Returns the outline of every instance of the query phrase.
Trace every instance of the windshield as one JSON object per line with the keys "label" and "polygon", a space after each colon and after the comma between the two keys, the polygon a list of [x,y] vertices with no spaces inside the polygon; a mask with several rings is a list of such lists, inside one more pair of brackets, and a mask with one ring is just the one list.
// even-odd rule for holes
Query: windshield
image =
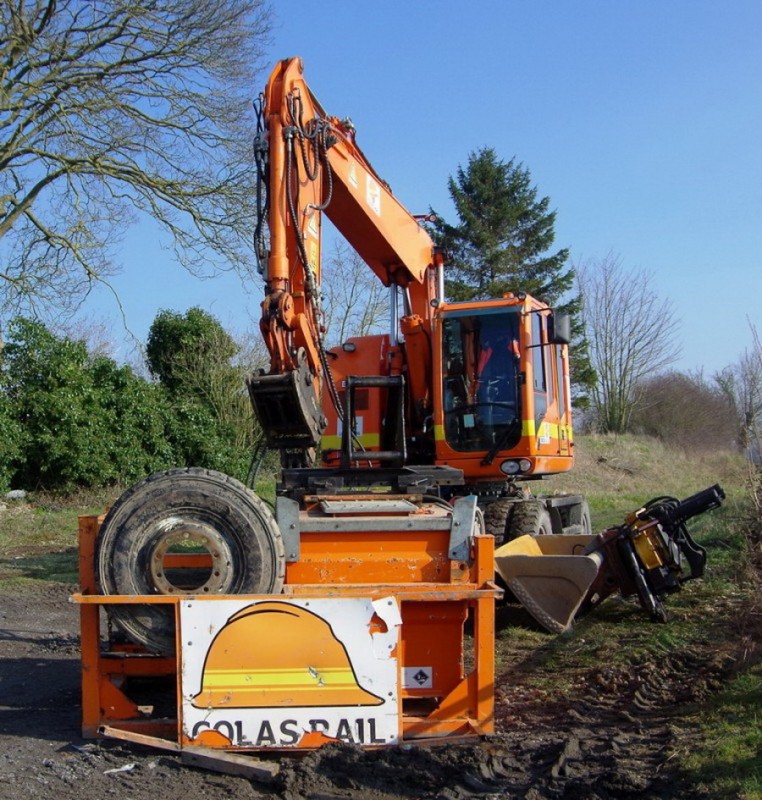
{"label": "windshield", "polygon": [[517,311],[503,311],[466,315],[450,315],[443,320],[443,392],[445,439],[454,450],[469,452],[489,450],[499,443],[499,449],[507,449],[514,446],[520,438],[521,429],[517,373],[518,347],[518,328]]}

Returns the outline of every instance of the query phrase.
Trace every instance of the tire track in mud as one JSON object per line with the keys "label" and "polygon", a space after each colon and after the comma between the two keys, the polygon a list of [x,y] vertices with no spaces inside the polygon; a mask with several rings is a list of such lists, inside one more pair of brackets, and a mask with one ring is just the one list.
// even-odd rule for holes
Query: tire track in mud
{"label": "tire track in mud", "polygon": [[[542,696],[519,697],[527,689],[519,684],[515,690],[508,684],[516,675],[509,671],[500,678],[504,688],[499,689],[498,725],[501,730],[500,739],[524,752],[531,765],[528,771],[535,783],[530,793],[523,796],[539,799],[560,797],[621,798],[701,797],[701,793],[681,781],[674,759],[677,752],[689,746],[692,734],[681,722],[687,708],[721,685],[733,662],[731,655],[687,650],[675,653],[654,650],[636,661],[623,665],[597,667],[580,676],[571,692],[577,699],[547,702]],[[543,761],[543,737],[548,740]]]}
{"label": "tire track in mud", "polygon": [[674,760],[676,748],[689,746],[691,735],[680,719],[689,704],[698,702],[720,684],[732,658],[715,654],[687,651],[676,654],[653,652],[627,665],[598,667],[579,676],[574,700],[558,700],[527,686],[521,674],[510,670],[500,675],[496,712],[498,733],[479,743],[429,747],[406,746],[396,750],[371,752],[348,746],[333,746],[314,753],[283,772],[282,796],[287,800],[331,800],[361,796],[381,799],[405,797],[463,800],[470,798],[525,798],[529,800],[549,800],[557,798],[589,798],[595,800],[618,798],[700,798],[703,794],[680,779]]}

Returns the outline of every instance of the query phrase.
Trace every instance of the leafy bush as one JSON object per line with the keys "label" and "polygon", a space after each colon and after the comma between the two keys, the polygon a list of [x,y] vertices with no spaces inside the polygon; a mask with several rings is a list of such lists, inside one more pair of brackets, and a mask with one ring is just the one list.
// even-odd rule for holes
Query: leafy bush
{"label": "leafy bush", "polygon": [[176,454],[167,434],[172,422],[172,412],[164,391],[159,386],[149,383],[135,374],[129,366],[118,366],[110,359],[100,356],[93,360],[91,367],[100,395],[101,414],[109,421],[110,433],[108,440],[111,469],[106,481],[125,484],[134,482],[155,471],[176,465]]}
{"label": "leafy bush", "polygon": [[159,315],[169,322],[170,345],[162,351],[165,357],[159,383],[152,383],[103,355],[90,355],[85,343],[54,334],[43,323],[21,318],[12,321],[0,364],[0,487],[58,490],[132,483],[152,472],[174,466],[204,466],[244,479],[248,467],[253,431],[250,408],[245,397],[242,371],[229,363],[237,347],[215,319],[203,312],[192,309],[185,318],[164,311]]}
{"label": "leafy bush", "polygon": [[3,464],[6,483],[26,488],[65,489],[99,486],[136,480],[149,472],[172,465],[174,453],[166,438],[168,407],[160,390],[135,375],[129,367],[119,367],[111,360],[102,356],[91,357],[84,343],[56,335],[41,323],[19,318],[11,322],[3,357],[4,409],[0,411],[0,431],[7,427],[11,448],[9,457],[4,446]]}
{"label": "leafy bush", "polygon": [[211,469],[215,469],[243,480],[246,476],[250,454],[249,450],[236,447],[233,435],[229,428],[220,424],[209,408],[192,400],[176,399],[172,405],[172,412],[168,418],[167,437],[172,446],[177,466],[201,466]]}
{"label": "leafy bush", "polygon": [[2,373],[0,373],[0,490],[8,489],[20,455],[20,445],[22,432],[19,423],[14,419],[9,401],[2,382]]}
{"label": "leafy bush", "polygon": [[108,466],[108,454],[105,441],[109,427],[99,412],[97,389],[88,368],[88,354],[84,344],[67,339],[59,339],[40,323],[18,318],[10,324],[10,340],[5,347],[5,364],[8,396],[14,418],[22,427],[21,456],[13,479],[14,483],[28,488],[86,486],[96,484]]}
{"label": "leafy bush", "polygon": [[241,479],[245,478],[252,450],[255,425],[251,407],[244,388],[245,369],[232,362],[239,352],[239,347],[214,316],[195,307],[182,314],[166,310],[159,311],[149,331],[147,346],[147,361],[152,374],[157,377],[171,405],[167,436],[174,449],[178,465],[201,466],[216,469]]}

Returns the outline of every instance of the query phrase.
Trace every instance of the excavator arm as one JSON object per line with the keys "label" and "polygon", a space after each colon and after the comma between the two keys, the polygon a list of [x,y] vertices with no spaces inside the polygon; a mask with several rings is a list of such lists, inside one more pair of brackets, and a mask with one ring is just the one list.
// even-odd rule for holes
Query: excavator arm
{"label": "excavator arm", "polygon": [[[269,445],[287,453],[285,463],[295,466],[310,461],[326,423],[320,406],[323,392],[328,391],[340,416],[341,411],[323,345],[324,331],[320,298],[322,213],[326,215],[385,286],[400,286],[405,303],[401,329],[413,338],[430,320],[440,284],[443,259],[419,221],[406,210],[371,166],[357,144],[352,122],[327,115],[305,82],[301,58],[281,60],[271,75],[261,102],[261,127],[257,142],[260,179],[267,200],[263,205],[260,223],[266,218],[269,231],[269,249],[260,262],[266,288],[260,326],[270,357],[269,372],[249,378],[249,392]],[[430,369],[430,353],[421,348],[411,348],[423,362],[410,372],[420,376]]]}

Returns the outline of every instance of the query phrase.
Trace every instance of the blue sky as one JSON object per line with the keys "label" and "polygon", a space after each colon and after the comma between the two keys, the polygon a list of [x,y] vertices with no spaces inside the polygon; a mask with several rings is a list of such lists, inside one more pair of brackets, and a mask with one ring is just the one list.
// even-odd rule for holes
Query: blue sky
{"label": "blue sky", "polygon": [[[735,361],[751,341],[749,321],[762,332],[762,2],[731,0],[722,4],[700,0],[478,0],[474,2],[359,2],[276,0],[271,62],[293,55],[303,56],[307,80],[329,113],[353,118],[362,150],[412,213],[425,213],[430,206],[452,220],[446,180],[473,150],[490,145],[505,161],[514,157],[528,167],[540,196],[548,195],[557,212],[556,247],[569,247],[575,262],[617,253],[628,268],[650,270],[654,293],[671,301],[683,349],[677,368],[713,372]],[[128,234],[122,256],[123,274],[115,281],[131,331],[142,340],[159,307],[182,311],[195,304],[208,309],[232,330],[254,329],[262,285],[243,286],[235,276],[201,282],[187,276],[145,226]],[[113,318],[116,307],[100,292],[88,304],[87,314]]]}

